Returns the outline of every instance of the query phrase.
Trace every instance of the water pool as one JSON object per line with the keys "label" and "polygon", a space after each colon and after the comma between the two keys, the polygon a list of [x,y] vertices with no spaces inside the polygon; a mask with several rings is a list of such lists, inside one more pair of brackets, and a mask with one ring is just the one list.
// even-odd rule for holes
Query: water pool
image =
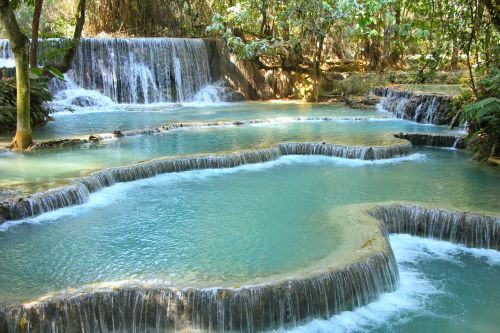
{"label": "water pool", "polygon": [[496,279],[500,273],[500,255],[499,251],[471,249],[446,242],[405,235],[392,235],[390,239],[396,258],[401,276],[401,285],[395,292],[385,294],[376,301],[353,311],[346,311],[327,320],[315,320],[309,324],[287,331],[291,333],[355,332],[383,333],[388,332],[440,332],[445,333],[468,332],[487,333],[496,332],[500,324],[498,316],[498,304],[500,304],[500,290]]}
{"label": "water pool", "polygon": [[[174,122],[206,122],[262,119],[260,120],[276,119],[329,117],[336,118],[375,118],[386,117],[390,116],[379,112],[356,110],[340,104],[316,104],[308,103],[275,101],[277,102],[250,102],[209,104],[196,107],[177,105],[148,105],[144,106],[130,105],[118,105],[114,104],[107,107],[88,108],[90,107],[76,108],[74,112],[61,112],[53,114],[55,120],[43,127],[34,129],[34,137],[39,140],[44,139],[53,139],[107,132],[111,132],[115,130],[130,130],[155,127]],[[8,141],[12,138],[7,134],[0,134],[0,140]]]}
{"label": "water pool", "polygon": [[[396,119],[369,121],[321,121],[266,124],[181,129],[158,134],[127,137],[102,141],[98,143],[70,148],[31,152],[27,154],[0,153],[0,186],[26,193],[43,190],[54,186],[69,178],[87,174],[92,171],[108,167],[132,163],[157,157],[235,151],[267,147],[286,142],[323,142],[350,145],[384,145],[402,142],[393,138],[392,134],[402,132],[417,132],[441,134],[452,134],[456,132],[443,127],[423,125]],[[57,168],[52,167],[57,163]]]}
{"label": "water pool", "polygon": [[[200,170],[168,174],[129,183],[121,183],[92,194],[88,203],[59,210],[26,220],[9,222],[0,226],[0,304],[13,304],[35,300],[42,296],[67,296],[104,289],[113,291],[124,283],[128,286],[148,284],[166,287],[228,287],[235,292],[242,286],[299,276],[314,268],[327,267],[330,262],[347,262],[370,242],[360,235],[380,232],[346,223],[343,207],[356,204],[402,200],[458,209],[499,213],[498,189],[500,174],[496,169],[486,168],[472,162],[468,153],[445,149],[415,148],[410,156],[377,161],[366,161],[314,156],[285,156],[271,162],[219,170]],[[235,105],[163,111],[112,111],[58,116],[59,121],[37,133],[47,138],[88,133],[97,124],[104,131],[114,130],[113,116],[120,130],[154,126],[172,121],[212,121],[270,119],[276,123],[180,129],[159,134],[127,137],[87,145],[23,154],[0,154],[0,186],[26,193],[46,189],[91,171],[157,157],[228,152],[270,146],[281,142],[298,141],[339,143],[353,145],[381,145],[402,142],[390,136],[399,132],[421,132],[435,134],[458,134],[445,128],[386,118],[384,114],[339,108],[326,105],[271,103],[240,103]],[[295,330],[301,332],[384,332],[471,331],[488,332],[499,323],[491,309],[499,302],[499,290],[494,278],[499,274],[498,252],[493,250],[472,250],[456,245],[403,235],[392,235],[391,240],[401,277],[400,285],[395,291],[383,294],[365,306],[333,316],[321,314],[322,319],[300,321]],[[333,121],[309,121],[307,117],[333,117]],[[86,116],[88,122],[76,127]],[[96,302],[92,294],[86,299]],[[320,291],[321,285],[312,284]]]}
{"label": "water pool", "polygon": [[471,209],[500,212],[500,207],[495,189],[500,179],[500,174],[473,164],[464,153],[425,149],[407,158],[378,161],[347,161],[343,159],[324,157],[283,157],[274,162],[221,170],[205,170],[168,174],[135,182],[119,184],[92,195],[90,203],[49,213],[28,221],[4,225],[5,231],[0,232],[0,281],[4,281],[1,294],[25,301],[32,296],[95,283],[120,280],[165,280],[175,286],[196,284],[237,285],[265,276],[297,270],[336,251],[339,256],[345,256],[359,241],[353,232],[345,231],[341,216],[330,225],[328,215],[334,208],[354,204],[404,199],[410,201],[429,203]]}

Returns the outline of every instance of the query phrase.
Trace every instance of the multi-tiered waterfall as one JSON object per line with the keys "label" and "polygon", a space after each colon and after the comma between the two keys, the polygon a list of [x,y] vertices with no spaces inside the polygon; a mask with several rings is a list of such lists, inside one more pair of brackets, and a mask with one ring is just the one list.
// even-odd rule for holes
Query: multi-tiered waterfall
{"label": "multi-tiered waterfall", "polygon": [[[195,100],[197,94],[203,94],[202,89],[211,84],[213,80],[210,70],[207,42],[202,39],[170,38],[89,38],[82,39],[75,58],[67,77],[79,87],[90,90],[97,90],[117,103],[137,104],[146,103],[175,102],[187,102]],[[10,50],[8,41],[2,40],[0,44],[0,55],[3,63],[12,62],[13,55]],[[48,40],[51,46],[62,45],[66,44],[64,40]],[[44,41],[40,46],[41,59],[44,59]]]}

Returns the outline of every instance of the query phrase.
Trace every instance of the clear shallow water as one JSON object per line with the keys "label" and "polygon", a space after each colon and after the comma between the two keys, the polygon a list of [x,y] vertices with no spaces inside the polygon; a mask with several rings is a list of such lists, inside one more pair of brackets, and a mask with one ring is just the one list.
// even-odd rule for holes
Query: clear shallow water
{"label": "clear shallow water", "polygon": [[120,184],[92,195],[90,203],[46,214],[25,223],[5,224],[0,235],[0,294],[6,300],[31,298],[62,289],[98,282],[128,279],[164,280],[174,283],[193,283],[199,281],[221,281],[233,285],[258,277],[301,268],[352,241],[354,234],[339,238],[344,229],[340,219],[334,226],[325,223],[326,217],[333,208],[348,204],[394,200],[406,200],[476,210],[500,211],[496,189],[500,181],[500,174],[494,170],[482,168],[469,161],[467,155],[459,152],[427,149],[407,158],[374,162],[322,157],[285,157],[273,162],[231,169],[195,171],[165,175],[132,183]]}
{"label": "clear shallow water", "polygon": [[[340,104],[318,104],[276,101],[272,102],[219,103],[194,106],[182,106],[178,104],[173,104],[138,106],[129,106],[113,104],[106,107],[95,107],[75,108],[75,113],[65,112],[53,114],[55,121],[49,122],[46,126],[34,129],[34,139],[50,139],[109,132],[116,130],[128,130],[154,127],[174,122],[204,122],[284,118],[309,117],[380,117],[385,115],[371,111],[355,110]],[[10,140],[12,135],[6,134],[0,134],[0,139]]]}
{"label": "clear shallow water", "polygon": [[415,85],[400,85],[401,88],[420,93],[437,93],[447,95],[457,95],[461,93],[460,89],[460,85],[456,84],[427,84],[429,85],[421,84]]}
{"label": "clear shallow water", "polygon": [[468,332],[488,333],[497,332],[500,325],[498,310],[500,302],[500,288],[498,284],[498,276],[500,272],[500,251],[471,249],[441,241],[432,240],[406,235],[391,235],[390,241],[397,260],[401,279],[399,288],[395,292],[384,294],[376,301],[353,311],[344,312],[327,320],[315,320],[308,324],[289,331],[290,333],[357,332],[371,332],[375,333],[394,332],[440,332],[445,333]]}
{"label": "clear shallow water", "polygon": [[451,133],[444,127],[430,126],[394,119],[369,121],[332,121],[298,122],[275,124],[268,124],[181,129],[160,134],[127,137],[100,142],[89,146],[32,152],[25,154],[5,153],[0,155],[0,186],[24,192],[30,192],[42,190],[55,186],[63,180],[89,173],[90,171],[112,166],[128,164],[155,157],[224,152],[266,147],[285,142],[319,142],[338,143],[350,145],[382,145],[395,142],[390,138],[393,133],[404,132]]}
{"label": "clear shallow water", "polygon": [[[330,210],[347,204],[391,200],[417,201],[467,210],[484,210],[500,212],[498,197],[500,175],[497,170],[480,166],[470,161],[470,155],[455,150],[422,149],[410,157],[389,161],[367,162],[321,157],[288,157],[262,165],[225,170],[209,170],[162,176],[129,184],[121,184],[93,195],[89,204],[57,211],[23,223],[2,225],[0,233],[0,303],[32,299],[47,293],[97,282],[125,279],[146,279],[188,284],[203,281],[223,281],[231,286],[259,277],[300,268],[348,245],[353,240],[344,226],[323,223]],[[414,237],[397,235],[391,237],[401,274],[401,287],[369,305],[326,320],[316,320],[294,331],[303,332],[494,332],[499,323],[497,313],[500,295],[497,281],[499,266],[498,252],[483,252]],[[101,143],[93,147],[49,151],[23,155],[0,154],[0,186],[32,191],[50,187],[62,180],[108,166],[119,165],[157,156],[238,150],[285,141],[322,141],[360,143],[384,143],[388,133],[407,132],[450,133],[446,128],[412,123],[399,120],[313,122],[183,130],[160,135],[126,138]],[[58,114],[57,121],[36,132],[39,137],[48,138],[158,126],[166,122],[213,121],[307,117],[363,117],[381,114],[326,105],[267,103],[240,103],[210,107],[163,110],[159,105],[145,111],[110,111],[94,110],[70,115]]]}

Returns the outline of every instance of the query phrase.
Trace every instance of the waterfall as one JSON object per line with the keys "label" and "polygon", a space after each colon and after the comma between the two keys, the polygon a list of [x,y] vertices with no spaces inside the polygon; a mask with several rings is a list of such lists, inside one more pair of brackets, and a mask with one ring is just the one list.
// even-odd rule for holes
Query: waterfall
{"label": "waterfall", "polygon": [[7,220],[16,220],[36,216],[40,214],[62,208],[87,202],[90,194],[120,182],[126,182],[153,177],[159,174],[211,168],[229,168],[247,164],[260,163],[277,159],[280,155],[279,149],[274,148],[216,156],[199,156],[175,159],[158,159],[121,167],[116,167],[95,172],[90,175],[74,180],[72,184],[44,192],[34,194],[24,198],[17,198],[0,202],[0,216]]}
{"label": "waterfall", "polygon": [[127,103],[132,104],[143,103],[176,102],[191,101],[200,90],[211,82],[207,48],[205,42],[201,39],[165,38],[116,38],[112,39],[82,39],[69,76],[77,85],[86,89],[98,90],[118,103]]}
{"label": "waterfall", "polygon": [[0,308],[0,331],[12,333],[31,332],[146,332],[175,331],[252,332],[267,329],[276,329],[296,326],[314,318],[328,318],[334,314],[367,304],[377,298],[380,294],[394,290],[398,285],[399,275],[393,252],[386,240],[385,248],[377,251],[346,266],[301,278],[291,278],[266,284],[239,288],[177,289],[166,287],[159,288],[145,287],[126,287],[101,290],[65,298],[53,298],[40,304]]}
{"label": "waterfall", "polygon": [[[275,148],[264,149],[223,155],[198,156],[173,159],[158,159],[125,166],[110,168],[95,172],[90,175],[73,180],[72,184],[44,192],[38,193],[25,197],[8,199],[0,203],[0,220],[17,220],[36,216],[46,212],[87,202],[90,194],[120,182],[127,182],[156,176],[165,173],[204,169],[230,168],[248,164],[262,163],[275,160],[284,155],[322,155],[364,160],[385,159],[408,155],[411,151],[411,143],[391,146],[371,147],[354,147],[321,143],[289,143],[280,144]],[[71,140],[58,143],[62,145],[76,144]]]}
{"label": "waterfall", "polygon": [[465,245],[465,246],[500,250],[500,219],[497,217],[464,212],[459,212],[442,209],[436,209],[407,204],[380,205],[370,212],[371,215],[383,221],[386,225],[390,233],[406,233],[419,236],[431,238],[435,238]]}
{"label": "waterfall", "polygon": [[[204,93],[200,91],[212,82],[207,46],[203,39],[172,38],[82,38],[70,70],[67,74],[68,78],[80,88],[97,91],[110,98],[116,103],[136,104],[168,102],[186,102],[206,99],[211,97],[218,98],[217,93],[214,89]],[[50,63],[53,52],[47,52],[49,48],[61,48],[66,47],[69,41],[64,39],[49,39],[40,41],[39,56],[40,64]],[[13,57],[8,40],[0,40],[1,63],[13,62]]]}
{"label": "waterfall", "polygon": [[15,67],[14,55],[13,54],[11,48],[10,50],[9,41],[6,39],[0,39],[0,68],[10,68]]}
{"label": "waterfall", "polygon": [[377,88],[372,88],[370,93],[374,95],[383,97],[379,104],[379,108],[392,113],[398,118],[415,121],[415,122],[439,125],[444,125],[448,123],[448,114],[452,111],[450,106],[451,98],[450,96],[430,94],[412,93],[414,92],[400,90],[392,88],[385,88],[379,87]]}

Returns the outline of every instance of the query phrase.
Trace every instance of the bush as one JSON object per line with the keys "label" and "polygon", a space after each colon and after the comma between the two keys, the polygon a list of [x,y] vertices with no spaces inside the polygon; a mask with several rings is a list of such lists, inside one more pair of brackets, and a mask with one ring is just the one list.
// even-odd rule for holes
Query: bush
{"label": "bush", "polygon": [[500,137],[500,99],[494,97],[490,97],[470,104],[464,107],[461,116],[461,121],[469,123],[470,134],[468,137],[468,149],[474,152],[477,160],[486,160],[490,157],[494,157],[498,145],[498,141]]}
{"label": "bush", "polygon": [[[31,114],[31,123],[33,127],[42,126],[51,120],[50,114],[51,110],[46,103],[52,100],[52,96],[47,87],[48,79],[44,78],[30,80],[31,98],[30,97]],[[0,131],[10,131],[16,129],[17,110],[16,109],[16,92],[17,94],[15,79],[4,81],[0,81]]]}

